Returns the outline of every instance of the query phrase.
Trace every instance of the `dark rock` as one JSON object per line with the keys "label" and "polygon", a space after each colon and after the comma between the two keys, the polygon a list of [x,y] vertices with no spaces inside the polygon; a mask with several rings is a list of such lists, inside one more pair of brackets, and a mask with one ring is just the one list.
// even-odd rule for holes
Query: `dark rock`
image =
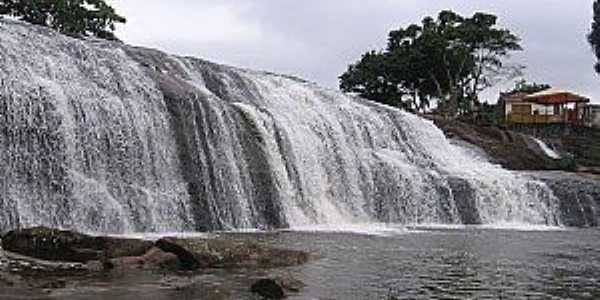
{"label": "dark rock", "polygon": [[251,242],[216,239],[161,239],[155,245],[162,250],[175,254],[180,260],[182,267],[193,270],[200,268],[238,268],[247,267],[270,268],[290,266],[306,263],[312,256],[307,252],[266,247]]}
{"label": "dark rock", "polygon": [[171,253],[177,256],[182,268],[188,270],[192,270],[200,268],[201,264],[195,254],[183,246],[179,244],[177,240],[168,238],[164,238],[159,240],[155,243],[155,246],[165,252]]}
{"label": "dark rock", "polygon": [[290,292],[295,293],[300,292],[301,289],[305,287],[304,283],[288,275],[284,276],[280,276],[272,278],[264,278],[257,281],[251,286],[251,292],[259,295],[267,299],[283,299],[287,297]]}
{"label": "dark rock", "polygon": [[458,213],[461,219],[461,223],[467,225],[474,225],[481,224],[482,222],[477,205],[476,191],[469,183],[469,182],[461,178],[451,177],[448,182],[452,191]]}
{"label": "dark rock", "polygon": [[549,158],[531,137],[526,134],[516,132],[493,126],[485,126],[446,119],[434,116],[423,116],[433,120],[436,126],[443,130],[447,137],[457,138],[470,144],[478,147],[485,151],[492,161],[501,165],[505,168],[513,170],[560,170],[564,168],[559,161]]}
{"label": "dark rock", "polygon": [[5,250],[35,258],[52,261],[77,262],[85,263],[89,261],[128,256],[139,256],[144,254],[153,246],[153,242],[134,239],[124,239],[109,237],[95,237],[71,231],[66,231],[41,227],[36,227],[27,229],[20,229],[9,232],[2,237],[2,245]]}
{"label": "dark rock", "polygon": [[100,248],[104,251],[105,257],[112,258],[124,257],[131,256],[138,256],[146,254],[154,245],[153,241],[148,241],[144,240],[107,237],[96,237],[96,241],[100,241]]}
{"label": "dark rock", "polygon": [[180,269],[180,262],[177,255],[172,253],[166,252],[157,247],[153,247],[142,257],[144,264],[146,268],[156,268],[173,270]]}
{"label": "dark rock", "polygon": [[285,299],[286,295],[282,286],[273,279],[260,279],[251,286],[251,292],[259,295],[267,299]]}

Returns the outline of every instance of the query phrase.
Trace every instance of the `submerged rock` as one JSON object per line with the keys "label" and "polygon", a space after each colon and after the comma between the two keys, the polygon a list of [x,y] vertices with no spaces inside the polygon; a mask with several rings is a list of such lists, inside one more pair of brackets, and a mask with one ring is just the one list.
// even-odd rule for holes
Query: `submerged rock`
{"label": "submerged rock", "polygon": [[271,248],[259,245],[254,243],[220,239],[183,239],[165,238],[156,242],[156,246],[164,251],[177,255],[183,267],[187,269],[210,268],[244,268],[248,267],[269,268],[292,266],[302,264],[307,262],[311,259],[311,254],[301,251]]}
{"label": "submerged rock", "polygon": [[269,279],[261,279],[254,283],[251,287],[251,291],[267,299],[285,299],[285,293],[282,286],[278,284],[275,280]]}
{"label": "submerged rock", "polygon": [[288,294],[291,292],[295,293],[300,291],[305,285],[304,283],[290,276],[285,277],[265,278],[256,281],[251,287],[251,292],[259,295],[264,298],[269,299],[283,299],[290,295]]}
{"label": "submerged rock", "polygon": [[125,239],[103,236],[99,237],[87,235],[71,231],[61,230],[44,227],[33,227],[35,228],[21,229],[10,231],[2,237],[2,245],[5,250],[35,258],[53,261],[74,262],[85,263],[89,261],[107,259],[130,256],[139,256],[144,255],[147,251],[153,247],[153,242],[135,239]]}

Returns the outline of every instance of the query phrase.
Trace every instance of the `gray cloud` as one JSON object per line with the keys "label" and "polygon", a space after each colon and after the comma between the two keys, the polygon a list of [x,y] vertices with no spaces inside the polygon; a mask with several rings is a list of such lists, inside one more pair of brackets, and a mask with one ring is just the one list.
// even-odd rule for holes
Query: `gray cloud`
{"label": "gray cloud", "polygon": [[[420,21],[423,16],[436,14],[443,9],[452,9],[464,14],[471,14],[477,10],[498,14],[502,25],[511,29],[523,38],[524,51],[514,56],[513,60],[527,66],[526,77],[539,82],[547,82],[557,87],[572,89],[593,98],[595,102],[600,102],[600,78],[594,74],[592,66],[594,59],[585,38],[590,26],[592,0],[539,0],[533,1],[511,0],[453,0],[431,1],[407,0],[305,0],[301,1],[283,0],[112,0],[112,4],[129,19],[128,24],[119,27],[118,35],[128,43],[161,49],[176,54],[191,55],[226,64],[296,75],[332,88],[337,88],[337,76],[366,50],[383,48],[388,30]],[[483,97],[494,101],[500,89],[507,89],[508,83],[488,90]]]}

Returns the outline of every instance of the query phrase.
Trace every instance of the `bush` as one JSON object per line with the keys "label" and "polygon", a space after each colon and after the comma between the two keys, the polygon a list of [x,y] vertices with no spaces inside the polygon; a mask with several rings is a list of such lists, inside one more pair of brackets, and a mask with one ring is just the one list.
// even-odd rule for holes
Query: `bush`
{"label": "bush", "polygon": [[577,164],[575,158],[572,156],[563,156],[558,162],[558,168],[564,171],[567,171],[572,172],[577,170]]}

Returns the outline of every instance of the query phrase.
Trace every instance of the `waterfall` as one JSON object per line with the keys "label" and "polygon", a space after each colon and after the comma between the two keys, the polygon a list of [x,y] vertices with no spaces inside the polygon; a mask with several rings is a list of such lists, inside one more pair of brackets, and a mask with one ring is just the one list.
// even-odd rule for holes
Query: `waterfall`
{"label": "waterfall", "polygon": [[43,225],[97,232],[156,232],[255,228],[264,229],[324,224],[349,224],[374,222],[455,224],[464,223],[496,224],[500,223],[559,224],[556,198],[545,184],[520,174],[508,171],[470,154],[468,150],[450,143],[441,131],[430,122],[408,113],[334,91],[291,77],[218,65],[198,59],[173,56],[154,50],[133,47],[115,42],[71,39],[42,28],[0,19],[0,231],[21,226]]}

